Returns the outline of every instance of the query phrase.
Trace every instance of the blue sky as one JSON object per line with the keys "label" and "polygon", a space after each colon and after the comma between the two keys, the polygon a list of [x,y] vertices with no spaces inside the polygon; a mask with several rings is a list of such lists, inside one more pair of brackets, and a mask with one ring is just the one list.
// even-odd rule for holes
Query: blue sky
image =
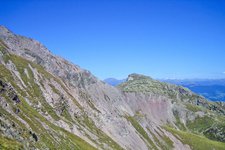
{"label": "blue sky", "polygon": [[66,0],[62,1],[58,0],[1,0],[0,19],[0,24],[6,26],[15,33],[31,37],[40,41],[55,54],[59,55],[84,68],[89,70],[95,75],[101,79],[109,77],[124,78],[131,73],[139,73],[151,76],[155,78],[225,78],[225,64],[225,0],[114,0]]}

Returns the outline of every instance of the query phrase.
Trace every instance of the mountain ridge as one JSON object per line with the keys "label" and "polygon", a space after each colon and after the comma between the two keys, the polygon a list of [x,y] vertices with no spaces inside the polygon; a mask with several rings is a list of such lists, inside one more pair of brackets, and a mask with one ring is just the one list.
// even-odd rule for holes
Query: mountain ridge
{"label": "mountain ridge", "polygon": [[[160,81],[172,84],[183,86],[189,89],[198,94],[203,96],[207,99],[211,101],[225,101],[225,79],[157,79]],[[117,86],[122,83],[126,81],[126,79],[119,80],[114,78],[109,78],[110,80],[105,79],[104,82],[105,82],[113,86]]]}
{"label": "mountain ridge", "polygon": [[[224,149],[225,145],[224,130],[224,107],[223,103],[217,103],[209,102],[203,98],[182,87],[164,83],[154,80],[147,76],[135,74],[130,75],[127,80],[118,87],[111,86],[100,80],[88,71],[77,66],[61,58],[50,53],[45,46],[35,40],[21,36],[16,35],[4,27],[0,27],[0,117],[0,148],[5,149],[76,149],[80,150],[97,149],[113,149],[117,150],[124,149],[140,150],[155,149],[188,149]],[[189,140],[190,136],[195,140]],[[218,135],[216,131],[220,131]]]}

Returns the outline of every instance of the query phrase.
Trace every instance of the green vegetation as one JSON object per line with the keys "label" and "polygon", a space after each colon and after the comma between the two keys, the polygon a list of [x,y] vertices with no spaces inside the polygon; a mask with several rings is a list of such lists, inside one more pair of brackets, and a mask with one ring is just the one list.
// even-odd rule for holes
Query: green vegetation
{"label": "green vegetation", "polygon": [[8,62],[9,58],[9,55],[7,51],[6,50],[7,47],[6,46],[3,41],[0,40],[0,51],[3,55],[3,60],[6,62]]}
{"label": "green vegetation", "polygon": [[181,131],[179,131],[175,129],[169,127],[165,127],[166,130],[170,132],[179,139],[185,144],[187,144],[192,148],[190,149],[197,150],[225,150],[225,143],[213,141],[208,139],[203,136],[200,136],[192,133]]}
{"label": "green vegetation", "polygon": [[157,149],[157,148],[153,142],[149,137],[145,130],[143,129],[141,125],[137,122],[135,118],[130,116],[127,116],[126,118],[132,125],[136,130],[148,143],[149,145],[150,143],[150,147],[151,145],[153,149]]}
{"label": "green vegetation", "polygon": [[[85,117],[79,119],[80,124],[83,125],[83,126],[88,128],[90,132],[94,133],[99,139],[98,139],[101,143],[105,143],[109,146],[115,150],[123,150],[123,148],[119,145],[112,139],[106,134],[103,131],[96,127],[95,123],[87,116],[83,116]],[[102,148],[104,148],[103,146],[102,144]],[[94,140],[93,142],[95,142]]]}
{"label": "green vegetation", "polygon": [[163,136],[158,133],[158,135],[160,138],[159,140],[155,134],[151,132],[151,130],[147,128],[149,132],[152,136],[154,140],[158,145],[158,146],[164,150],[168,150],[173,149],[173,142],[166,136],[165,135]]}
{"label": "green vegetation", "polygon": [[54,93],[58,94],[60,97],[61,94],[58,89],[56,89],[54,85],[50,84],[49,85]]}
{"label": "green vegetation", "polygon": [[[15,64],[17,69],[20,74],[20,76],[27,87],[26,90],[27,94],[35,105],[37,105],[39,101],[42,104],[43,108],[42,107],[43,112],[46,111],[56,120],[58,120],[60,119],[58,115],[55,112],[51,106],[47,103],[42,94],[42,92],[39,86],[35,81],[34,75],[32,71],[28,65],[35,66],[33,63],[26,60],[18,56],[14,55],[10,55],[10,60]],[[27,74],[25,72],[25,68],[26,69],[28,73],[28,77]]]}
{"label": "green vegetation", "polygon": [[196,106],[192,104],[188,103],[187,102],[186,107],[187,109],[193,112],[195,112],[202,111],[202,108],[200,106]]}
{"label": "green vegetation", "polygon": [[191,121],[187,122],[187,127],[191,130],[198,133],[200,132],[200,133],[204,131],[212,126],[214,122],[214,119],[207,116],[203,117],[199,117],[197,118],[193,121]]}
{"label": "green vegetation", "polygon": [[26,128],[24,124],[22,123],[11,114],[6,111],[0,106],[0,113],[2,117],[3,115],[5,119],[6,118],[18,126],[25,129]]}
{"label": "green vegetation", "polygon": [[177,111],[173,111],[173,113],[176,119],[175,125],[180,129],[185,131],[186,129],[186,127],[184,125],[180,120],[179,113]]}
{"label": "green vegetation", "polygon": [[14,140],[10,139],[6,137],[3,137],[1,134],[0,136],[0,149],[3,150],[23,150],[23,148],[22,144],[21,144]]}
{"label": "green vegetation", "polygon": [[[21,118],[27,122],[35,133],[38,133],[38,137],[40,137],[40,141],[36,143],[36,146],[40,148],[43,148],[43,144],[45,144],[44,148],[45,147],[47,147],[51,149],[71,149],[71,146],[81,150],[89,150],[96,149],[94,148],[88,144],[83,140],[77,136],[68,132],[63,129],[58,127],[51,123],[46,119],[40,115],[37,111],[32,108],[21,98],[22,102],[22,104],[20,104],[21,113],[19,115]],[[43,127],[42,123],[44,123],[51,128],[51,130],[47,130]],[[57,136],[60,140],[61,141],[57,141]]]}
{"label": "green vegetation", "polygon": [[162,85],[163,87],[164,83],[161,83],[157,81],[155,81],[150,78],[142,78],[144,79],[133,80],[123,83],[120,85],[118,86],[125,92],[140,92],[145,93],[152,92],[156,94],[157,93],[161,93],[161,95],[164,91],[162,89]]}
{"label": "green vegetation", "polygon": [[166,149],[168,149],[169,150],[174,148],[173,143],[170,139],[170,138],[164,135],[165,136],[161,136],[162,140],[166,143],[165,148]]}
{"label": "green vegetation", "polygon": [[212,140],[220,141],[221,142],[225,142],[225,124],[223,123],[219,124],[215,124],[211,127],[202,133],[206,136],[206,137]]}
{"label": "green vegetation", "polygon": [[26,93],[22,90],[20,89],[18,85],[17,85],[15,80],[11,74],[11,73],[4,65],[0,64],[0,77],[2,81],[3,79],[3,81],[11,84],[18,92],[20,94],[24,96],[26,96]]}
{"label": "green vegetation", "polygon": [[148,93],[152,93],[158,95],[162,95],[166,96],[174,101],[175,100],[179,99],[181,100],[190,99],[192,100],[198,97],[198,96],[192,93],[186,88],[179,86],[158,81],[146,76],[134,74],[133,75],[129,75],[134,79],[132,81],[132,79],[117,86],[123,91],[126,92],[139,92],[147,94]]}
{"label": "green vegetation", "polygon": [[[12,108],[16,107],[21,111],[17,115],[29,125],[34,136],[37,137],[37,141],[34,143],[34,147],[41,149],[47,149],[45,148],[54,149],[67,149],[88,150],[94,150],[95,148],[77,136],[73,134],[68,132],[61,128],[51,123],[25,101],[23,97],[27,97],[33,104],[37,104],[38,101],[43,105],[42,112],[48,111],[46,112],[51,115],[54,120],[58,120],[60,119],[51,106],[47,103],[42,94],[42,92],[39,86],[36,82],[32,71],[29,66],[30,64],[34,68],[45,77],[46,80],[51,78],[53,76],[44,71],[44,69],[18,56],[12,55],[8,55],[11,61],[15,64],[18,71],[22,80],[27,87],[23,87],[26,91],[26,92],[21,89],[17,84],[19,82],[18,78],[14,77],[9,70],[0,63],[0,75],[2,80],[12,85],[16,91],[21,101],[19,104],[15,105],[12,102],[7,96],[3,94],[8,103]],[[29,141],[29,140],[32,135],[29,135],[29,132],[23,124],[1,108],[1,114],[5,114],[5,118],[6,117],[13,121],[17,123],[17,128],[23,128],[24,133],[21,134],[25,140]],[[8,142],[10,145],[10,140],[5,139],[1,138],[1,145],[0,149],[18,149],[15,147],[9,147]],[[15,143],[14,145],[16,146],[19,144]],[[62,114],[67,116],[68,114]],[[47,125],[48,131],[46,128]]]}
{"label": "green vegetation", "polygon": [[[171,139],[163,134],[164,135],[159,134],[156,130],[156,134],[157,132],[158,134],[166,144],[166,147],[164,148],[168,149],[172,149],[174,146],[173,145],[173,141],[171,141]],[[162,134],[164,132],[158,127],[157,126],[158,130],[160,130]]]}

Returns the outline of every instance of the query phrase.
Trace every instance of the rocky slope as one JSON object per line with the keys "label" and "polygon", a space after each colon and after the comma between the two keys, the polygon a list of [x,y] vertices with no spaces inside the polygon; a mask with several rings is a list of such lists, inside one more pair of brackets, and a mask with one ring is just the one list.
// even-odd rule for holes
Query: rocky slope
{"label": "rocky slope", "polygon": [[167,149],[225,149],[225,128],[224,121],[225,109],[223,103],[212,103],[182,87],[169,84],[161,83],[143,75],[133,74],[128,77],[127,81],[117,87],[113,87],[99,80],[88,71],[81,68],[63,59],[52,54],[38,41],[14,34],[5,27],[0,26],[0,138],[0,149],[76,149],[80,150],[97,149],[124,149],[128,150]]}

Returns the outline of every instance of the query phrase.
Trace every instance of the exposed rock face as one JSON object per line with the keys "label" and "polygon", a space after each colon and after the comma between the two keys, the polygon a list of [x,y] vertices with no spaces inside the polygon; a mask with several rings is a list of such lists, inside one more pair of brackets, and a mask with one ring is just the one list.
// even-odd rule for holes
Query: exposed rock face
{"label": "exposed rock face", "polygon": [[[127,82],[123,83],[118,87],[113,87],[99,80],[88,71],[81,68],[65,60],[50,53],[51,52],[39,42],[22,36],[16,35],[4,27],[0,25],[0,126],[0,147],[9,147],[13,149],[82,149],[86,150],[91,149],[119,149],[136,150],[159,149],[198,149],[199,144],[195,142],[188,140],[187,136],[194,138],[198,137],[199,142],[204,139],[203,149],[221,149],[225,146],[224,141],[224,137],[220,134],[213,134],[214,131],[219,131],[224,134],[224,105],[222,104],[208,102],[203,98],[182,87],[163,83],[142,75],[134,74],[129,75]],[[221,143],[214,143],[210,139],[221,141]],[[15,147],[10,147],[10,142],[14,142]],[[199,123],[208,123],[203,126],[199,126]],[[190,135],[189,131],[195,133]]]}

